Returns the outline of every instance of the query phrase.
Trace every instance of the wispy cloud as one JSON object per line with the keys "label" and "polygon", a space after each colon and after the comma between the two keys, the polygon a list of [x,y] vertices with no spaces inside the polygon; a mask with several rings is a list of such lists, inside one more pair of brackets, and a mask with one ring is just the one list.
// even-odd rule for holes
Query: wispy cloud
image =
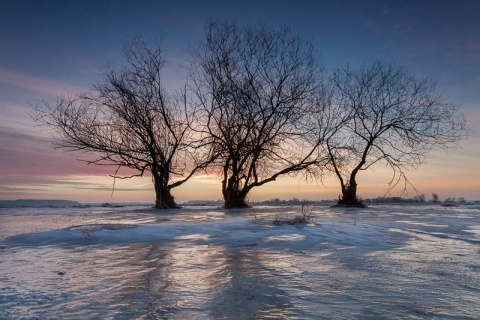
{"label": "wispy cloud", "polygon": [[3,114],[9,113],[13,115],[20,115],[25,116],[30,109],[31,109],[30,105],[25,104],[27,105],[18,104],[2,101],[0,99],[0,105],[1,109],[0,112]]}
{"label": "wispy cloud", "polygon": [[63,83],[46,78],[36,76],[1,67],[0,68],[0,83],[39,93],[44,94],[51,96],[61,93],[65,94],[79,92],[85,90],[85,88],[73,85]]}

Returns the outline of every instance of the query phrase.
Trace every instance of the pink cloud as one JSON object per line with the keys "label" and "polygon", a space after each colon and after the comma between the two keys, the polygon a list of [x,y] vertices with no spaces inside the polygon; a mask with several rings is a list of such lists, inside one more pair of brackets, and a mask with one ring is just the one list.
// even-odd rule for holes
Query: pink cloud
{"label": "pink cloud", "polygon": [[[116,167],[108,166],[89,165],[76,159],[75,155],[54,149],[49,138],[32,132],[30,127],[16,128],[5,127],[0,125],[0,199],[35,198],[49,198],[53,197],[78,198],[81,194],[84,200],[97,197],[109,198],[111,194],[114,180],[109,176],[115,172]],[[147,186],[140,188],[130,188],[117,183],[115,189],[115,194],[134,197],[135,194],[142,194],[152,189]],[[135,173],[128,169],[122,168],[118,174],[130,175]]]}

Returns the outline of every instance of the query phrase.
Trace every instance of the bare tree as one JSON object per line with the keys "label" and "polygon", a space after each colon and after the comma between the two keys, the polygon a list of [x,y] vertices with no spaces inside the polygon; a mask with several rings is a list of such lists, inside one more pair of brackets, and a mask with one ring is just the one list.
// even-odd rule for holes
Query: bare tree
{"label": "bare tree", "polygon": [[[321,85],[323,70],[319,65],[313,48],[284,28],[275,29],[262,26],[251,26],[242,27],[235,23],[210,22],[206,24],[205,41],[192,50],[194,55],[193,80],[201,111],[198,115],[199,124],[198,129],[202,145],[210,145],[218,156],[211,169],[222,177],[222,192],[225,202],[225,208],[236,208],[247,207],[246,198],[251,190],[274,180],[281,175],[292,174],[307,170],[314,164],[319,162],[318,146],[322,140],[324,127],[317,129],[309,115],[323,111]],[[305,139],[308,133],[310,139]]]}
{"label": "bare tree", "polygon": [[388,184],[392,188],[401,181],[405,181],[404,190],[409,183],[405,173],[406,168],[418,166],[424,162],[429,151],[436,148],[446,148],[452,146],[466,135],[466,122],[458,113],[456,106],[448,102],[436,87],[436,83],[429,79],[418,79],[411,75],[406,68],[390,63],[378,61],[369,66],[363,66],[356,71],[348,66],[334,73],[332,80],[335,88],[333,102],[341,112],[347,116],[346,120],[334,135],[330,136],[326,145],[330,158],[331,169],[337,176],[341,185],[342,195],[339,200],[340,205],[362,205],[357,198],[357,175],[360,171],[367,170],[380,161],[393,170],[392,180]]}
{"label": "bare tree", "polygon": [[[52,129],[55,146],[66,150],[89,155],[84,161],[90,164],[113,166],[118,167],[113,177],[124,179],[151,173],[156,195],[155,208],[173,208],[177,207],[170,190],[184,183],[200,168],[207,164],[196,161],[189,146],[191,135],[190,125],[193,115],[187,107],[185,92],[179,95],[169,94],[162,84],[161,71],[166,62],[160,44],[148,46],[142,39],[138,38],[124,49],[125,64],[119,68],[111,67],[102,74],[102,82],[93,86],[91,91],[71,97],[58,96],[55,102],[44,102],[34,108],[33,116],[39,123],[48,125]],[[130,176],[117,176],[119,167],[133,168],[137,173]]]}

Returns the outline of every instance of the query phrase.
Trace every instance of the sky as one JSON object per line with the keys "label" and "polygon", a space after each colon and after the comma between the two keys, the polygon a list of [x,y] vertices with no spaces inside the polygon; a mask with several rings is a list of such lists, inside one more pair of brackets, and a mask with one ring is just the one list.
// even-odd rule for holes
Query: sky
{"label": "sky", "polygon": [[[433,77],[451,101],[459,106],[473,132],[457,149],[431,152],[427,163],[407,173],[410,181],[428,200],[434,192],[442,199],[449,197],[463,197],[467,199],[480,199],[480,135],[477,129],[480,125],[480,1],[472,0],[444,1],[308,1],[304,0],[290,1],[216,1],[149,1],[95,0],[50,1],[0,0],[0,200],[23,199],[64,199],[91,202],[154,201],[153,186],[149,177],[117,181],[112,195],[114,168],[93,166],[77,160],[79,156],[54,149],[47,131],[36,125],[29,114],[33,105],[61,94],[73,94],[87,90],[100,79],[99,72],[104,67],[121,63],[122,48],[136,36],[143,36],[147,41],[162,38],[168,61],[164,76],[170,88],[181,87],[186,78],[189,58],[186,47],[202,40],[205,21],[209,19],[236,20],[240,23],[260,23],[272,26],[287,26],[306,40],[312,41],[320,53],[326,70],[331,71],[349,64],[354,67],[378,59],[393,60],[407,67],[416,77]],[[253,190],[248,199],[252,201],[275,198],[336,199],[340,191],[337,181],[331,176],[322,182],[287,177]],[[196,199],[221,199],[220,179],[214,176],[200,175],[172,191],[178,202]],[[387,191],[392,172],[378,165],[374,171],[362,172],[359,177],[359,196],[365,198],[383,196]],[[391,191],[391,196],[400,196],[402,187]],[[415,191],[410,187],[408,196],[416,196]]]}

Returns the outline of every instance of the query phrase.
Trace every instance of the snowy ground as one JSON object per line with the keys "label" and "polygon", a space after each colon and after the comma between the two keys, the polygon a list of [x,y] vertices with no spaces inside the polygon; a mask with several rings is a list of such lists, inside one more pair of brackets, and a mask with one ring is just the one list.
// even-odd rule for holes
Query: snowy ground
{"label": "snowy ground", "polygon": [[292,217],[301,213],[300,207],[260,207],[252,209],[227,211],[214,208],[187,208],[176,211],[160,212],[144,207],[104,208],[28,208],[0,209],[0,319],[346,319],[357,318],[414,319],[478,319],[480,314],[480,209],[472,206],[448,207],[426,206],[374,206],[362,209],[315,208],[310,225],[294,226],[273,224],[275,218]]}

